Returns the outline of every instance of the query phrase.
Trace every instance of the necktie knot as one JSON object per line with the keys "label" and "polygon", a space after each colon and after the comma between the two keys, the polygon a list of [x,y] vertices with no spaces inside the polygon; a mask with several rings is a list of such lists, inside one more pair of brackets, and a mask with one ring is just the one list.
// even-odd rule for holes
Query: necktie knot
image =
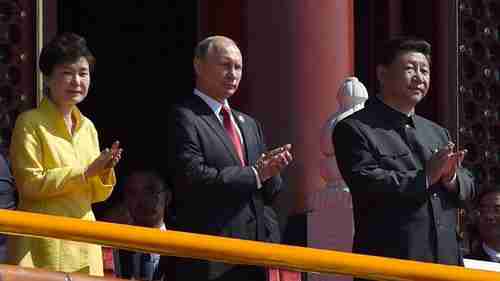
{"label": "necktie knot", "polygon": [[226,105],[224,105],[221,109],[220,113],[223,118],[224,122],[227,119],[231,120],[230,115],[230,110],[228,106]]}

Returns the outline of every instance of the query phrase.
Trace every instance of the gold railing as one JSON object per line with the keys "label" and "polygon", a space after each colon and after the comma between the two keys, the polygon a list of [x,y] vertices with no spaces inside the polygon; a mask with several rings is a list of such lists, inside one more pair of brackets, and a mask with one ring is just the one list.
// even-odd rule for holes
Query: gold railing
{"label": "gold railing", "polygon": [[175,256],[188,257],[226,262],[238,264],[249,264],[283,268],[300,271],[328,274],[341,274],[376,280],[434,281],[485,281],[500,280],[500,273],[486,271],[466,269],[458,266],[449,266],[370,256],[349,253],[250,241],[173,231],[163,231],[147,228],[101,222],[92,222],[69,218],[14,211],[0,210],[0,231],[11,234],[49,237],[94,243],[132,250],[137,250]]}

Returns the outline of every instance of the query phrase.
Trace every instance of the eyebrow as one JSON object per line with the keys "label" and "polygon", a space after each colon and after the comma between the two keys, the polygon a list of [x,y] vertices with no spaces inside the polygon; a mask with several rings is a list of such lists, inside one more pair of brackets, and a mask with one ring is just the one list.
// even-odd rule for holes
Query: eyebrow
{"label": "eyebrow", "polygon": [[[62,68],[65,69],[70,70],[74,70],[74,68],[68,65],[62,65]],[[89,70],[89,68],[87,67],[81,66],[83,67],[79,67],[78,70]]]}

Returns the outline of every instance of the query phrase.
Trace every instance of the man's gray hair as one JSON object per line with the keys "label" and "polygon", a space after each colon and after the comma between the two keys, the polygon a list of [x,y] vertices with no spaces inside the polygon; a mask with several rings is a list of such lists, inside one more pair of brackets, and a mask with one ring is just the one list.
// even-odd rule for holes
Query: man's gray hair
{"label": "man's gray hair", "polygon": [[210,48],[215,44],[219,42],[224,42],[224,41],[232,43],[235,46],[237,46],[235,42],[229,38],[228,37],[216,35],[217,36],[211,36],[206,38],[199,42],[195,48],[194,53],[195,58],[200,59],[202,60],[206,58],[207,55]]}

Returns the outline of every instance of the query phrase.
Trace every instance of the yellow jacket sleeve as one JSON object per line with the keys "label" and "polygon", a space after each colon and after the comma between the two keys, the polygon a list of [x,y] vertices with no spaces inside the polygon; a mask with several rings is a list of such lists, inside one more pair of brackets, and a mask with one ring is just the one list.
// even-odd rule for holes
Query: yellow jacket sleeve
{"label": "yellow jacket sleeve", "polygon": [[[100,202],[105,200],[111,195],[113,188],[116,183],[116,179],[114,169],[111,168],[106,170],[105,172],[98,176],[94,176],[88,180],[91,182],[92,190],[92,203]],[[99,144],[97,132],[93,125],[91,128],[92,137],[94,138],[94,141],[99,148]]]}
{"label": "yellow jacket sleeve", "polygon": [[84,176],[85,166],[66,166],[49,168],[43,165],[44,154],[50,153],[48,146],[43,145],[43,136],[39,135],[34,127],[28,119],[26,115],[21,115],[16,123],[12,137],[10,151],[13,172],[19,193],[26,198],[31,199],[39,199],[64,195],[64,194],[88,184]]}

